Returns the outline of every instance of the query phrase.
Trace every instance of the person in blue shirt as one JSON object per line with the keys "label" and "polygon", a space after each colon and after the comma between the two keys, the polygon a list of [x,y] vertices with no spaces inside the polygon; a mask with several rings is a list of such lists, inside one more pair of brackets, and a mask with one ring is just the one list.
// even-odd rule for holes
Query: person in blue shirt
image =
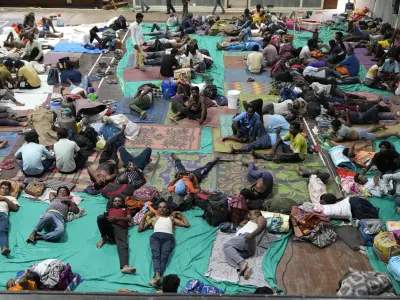
{"label": "person in blue shirt", "polygon": [[218,50],[237,51],[252,51],[254,45],[258,45],[260,44],[252,40],[251,30],[250,27],[246,27],[242,29],[241,30],[239,34],[238,41],[239,42],[234,42],[228,45],[224,46],[222,46],[218,42],[216,46]]}
{"label": "person in blue shirt", "polygon": [[[29,132],[25,135],[25,139],[26,143],[15,153],[15,157],[22,160],[19,162],[19,166],[23,172],[25,176],[39,177],[48,171],[54,162],[54,157],[44,146],[39,144],[39,136],[34,130],[33,132]],[[43,160],[43,156],[45,159]]]}
{"label": "person in blue shirt", "polygon": [[349,47],[347,50],[347,57],[334,68],[335,69],[339,66],[345,66],[349,72],[349,76],[352,77],[357,77],[360,69],[360,63],[357,57],[354,52],[354,48],[353,47]]}
{"label": "person in blue shirt", "polygon": [[[396,60],[396,55],[395,57],[394,53],[391,53],[390,57],[384,61],[384,63],[379,68],[379,77],[381,77],[383,75],[395,75],[399,73],[399,66],[397,61]],[[382,74],[382,73],[386,73],[387,74]]]}
{"label": "person in blue shirt", "polygon": [[257,135],[257,129],[262,128],[264,129],[264,127],[260,120],[260,116],[255,111],[254,107],[250,104],[249,104],[246,111],[240,114],[233,118],[233,122],[232,126],[233,136],[228,136],[223,138],[222,141],[232,140],[235,141],[245,143],[249,141],[254,141]]}
{"label": "person in blue shirt", "polygon": [[217,48],[218,50],[235,51],[252,51],[254,46],[260,44],[257,42],[252,41],[247,43],[243,42],[235,42],[224,46],[217,43]]}

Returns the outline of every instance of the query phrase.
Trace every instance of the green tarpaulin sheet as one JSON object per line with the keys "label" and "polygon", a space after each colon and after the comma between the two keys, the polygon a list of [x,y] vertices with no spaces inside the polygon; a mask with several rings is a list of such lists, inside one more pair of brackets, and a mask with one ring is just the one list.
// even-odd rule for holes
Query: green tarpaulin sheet
{"label": "green tarpaulin sheet", "polygon": [[[9,244],[12,251],[9,259],[1,255],[0,260],[1,271],[0,276],[0,286],[5,290],[5,284],[9,278],[14,278],[17,271],[24,269],[36,262],[50,258],[54,258],[70,264],[73,271],[78,273],[84,278],[84,282],[78,287],[76,291],[109,292],[114,292],[122,288],[142,292],[156,292],[147,284],[153,275],[149,240],[152,230],[141,233],[137,233],[137,226],[129,229],[130,264],[137,268],[137,275],[123,275],[119,269],[119,263],[116,246],[107,244],[100,249],[95,248],[100,238],[96,220],[98,215],[103,214],[106,206],[106,199],[101,196],[92,196],[82,193],[76,193],[85,199],[79,206],[86,209],[87,215],[66,224],[66,232],[62,240],[56,243],[40,241],[34,245],[26,243],[26,239],[38,221],[40,216],[47,209],[47,203],[19,198],[20,208],[18,212],[10,214],[10,225]],[[181,279],[181,289],[190,279],[198,279],[215,286],[230,294],[253,292],[255,288],[224,282],[218,283],[205,277],[204,273],[208,268],[209,259],[217,229],[210,226],[200,217],[204,211],[198,209],[194,209],[184,213],[191,225],[190,229],[178,228],[174,229],[176,245],[168,263],[166,274],[177,274]],[[274,286],[274,282],[276,266],[284,252],[288,238],[285,234],[281,240],[276,242],[270,249],[265,257],[263,265],[266,279]]]}

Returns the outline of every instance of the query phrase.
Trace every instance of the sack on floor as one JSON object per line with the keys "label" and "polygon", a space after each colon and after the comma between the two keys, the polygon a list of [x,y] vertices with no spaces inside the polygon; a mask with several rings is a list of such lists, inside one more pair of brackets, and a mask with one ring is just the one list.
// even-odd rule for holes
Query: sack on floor
{"label": "sack on floor", "polygon": [[47,79],[47,84],[50,85],[56,85],[54,84],[59,83],[59,72],[57,68],[55,67],[51,67],[51,69],[49,71]]}
{"label": "sack on floor", "polygon": [[400,256],[390,257],[389,263],[387,267],[388,270],[395,279],[396,281],[400,281]]}
{"label": "sack on floor", "polygon": [[296,206],[297,204],[294,200],[287,198],[280,198],[276,197],[274,198],[264,202],[263,206],[266,211],[268,211],[278,213],[290,213],[292,206]]}
{"label": "sack on floor", "polygon": [[333,147],[329,150],[329,154],[331,158],[334,165],[338,168],[344,168],[352,170],[356,170],[356,166],[352,163],[348,157],[343,154],[343,150],[346,148],[342,145],[338,145],[338,146]]}
{"label": "sack on floor", "polygon": [[379,259],[387,264],[388,263],[390,258],[394,256],[399,256],[400,254],[400,247],[397,245],[395,237],[393,233],[391,232],[380,232],[379,234],[375,236],[374,241],[373,248],[374,252]]}
{"label": "sack on floor", "polygon": [[160,197],[166,201],[170,203],[174,203],[176,206],[175,210],[182,211],[186,211],[192,208],[193,204],[193,197],[191,194],[187,194],[184,196],[177,195],[176,193],[170,192],[166,190],[160,193]]}
{"label": "sack on floor", "polygon": [[118,19],[114,21],[113,24],[116,29],[113,30],[118,30],[123,29],[123,30],[127,29],[127,22],[125,17],[121,15],[117,18]]}
{"label": "sack on floor", "polygon": [[319,102],[315,101],[308,101],[307,110],[308,117],[314,120],[315,118],[321,114],[321,106]]}
{"label": "sack on floor", "polygon": [[135,200],[139,200],[144,202],[151,201],[157,196],[158,196],[159,192],[158,192],[157,188],[149,186],[142,186],[142,187],[138,189],[133,193],[133,197]]}
{"label": "sack on floor", "polygon": [[62,70],[61,73],[61,83],[67,83],[67,79],[71,80],[71,82],[76,83],[80,83],[82,80],[82,75],[80,71],[78,70]]}
{"label": "sack on floor", "polygon": [[198,280],[194,279],[187,282],[184,288],[182,289],[181,294],[214,294],[221,295],[225,293],[221,290],[213,286],[204,284],[205,283],[200,280]]}
{"label": "sack on floor", "polygon": [[170,98],[176,95],[176,93],[178,86],[176,82],[172,79],[170,78],[163,81],[161,86],[162,88],[162,94],[165,99],[168,91],[168,97]]}
{"label": "sack on floor", "polygon": [[43,192],[45,189],[45,184],[41,182],[37,181],[31,181],[24,190],[26,194],[28,194],[37,197],[41,196]]}
{"label": "sack on floor", "polygon": [[209,197],[208,201],[203,217],[207,222],[210,225],[214,227],[219,226],[221,223],[229,221],[229,209],[227,200],[227,196],[223,193],[219,193]]}
{"label": "sack on floor", "polygon": [[203,96],[210,98],[211,100],[215,100],[217,96],[217,86],[212,84],[207,84],[204,89]]}
{"label": "sack on floor", "polygon": [[56,66],[60,71],[67,70],[72,70],[74,69],[73,62],[72,64],[69,57],[63,57],[65,58],[60,58],[59,61]]}
{"label": "sack on floor", "polygon": [[229,203],[230,213],[230,218],[232,223],[234,224],[238,224],[244,220],[248,212],[247,204],[247,200],[241,195],[237,195],[239,196],[233,196],[230,201]]}
{"label": "sack on floor", "polygon": [[228,105],[228,101],[226,97],[223,95],[217,95],[216,99],[215,99],[217,103],[218,106],[226,106]]}

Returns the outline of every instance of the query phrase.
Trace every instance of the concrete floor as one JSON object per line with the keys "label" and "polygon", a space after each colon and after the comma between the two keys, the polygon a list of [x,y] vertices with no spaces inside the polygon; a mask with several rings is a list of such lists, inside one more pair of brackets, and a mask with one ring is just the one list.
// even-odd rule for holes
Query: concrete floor
{"label": "concrete floor", "polygon": [[[130,11],[117,10],[87,9],[54,8],[0,8],[0,26],[2,26],[4,22],[10,22],[6,24],[11,24],[14,22],[22,22],[24,18],[24,15],[30,12],[34,12],[37,17],[42,16],[47,16],[61,14],[64,20],[64,25],[87,24],[102,22],[117,16],[122,15],[126,18],[129,23],[135,20],[135,14],[140,11],[140,9],[134,12]],[[153,7],[144,15],[144,22],[163,22],[165,23],[168,17],[165,13],[165,6],[159,6],[157,7]],[[189,11],[196,15],[197,14],[210,14],[212,9],[213,8],[204,8],[197,7],[189,9]],[[233,16],[239,15],[243,10],[232,10],[222,15],[223,17],[229,19]],[[177,8],[178,13],[181,17],[181,9]]]}
{"label": "concrete floor", "polygon": [[[290,240],[283,257],[277,268],[276,279],[278,285],[283,288],[287,295],[330,296],[335,295],[338,281],[350,267],[360,270],[372,270],[368,260],[358,252],[351,251],[343,242],[339,240],[332,245],[324,249],[320,249],[308,243],[296,243]],[[5,26],[14,22],[22,22],[24,15],[30,11],[34,11],[38,15],[44,15],[49,16],[57,13],[61,13],[64,19],[65,24],[72,24],[93,23],[105,20],[122,14],[126,17],[128,21],[132,21],[135,13],[123,11],[85,10],[79,9],[29,9],[0,9],[0,29]],[[91,76],[97,71],[99,62],[103,62],[110,63],[113,58],[113,54],[109,53],[98,59],[100,55],[83,54],[80,63],[80,71],[84,74],[88,73],[92,70]],[[104,80],[99,87],[99,100],[109,99],[118,100],[123,96],[119,85],[108,85]],[[166,18],[165,14],[155,12],[146,14],[146,21],[161,21],[165,22]],[[1,179],[14,177],[17,171],[16,168],[12,170],[4,170],[0,176]],[[23,142],[22,138],[17,142],[14,152]],[[111,70],[115,72],[115,66]],[[11,153],[10,159],[15,153]],[[112,77],[109,79],[116,79]]]}

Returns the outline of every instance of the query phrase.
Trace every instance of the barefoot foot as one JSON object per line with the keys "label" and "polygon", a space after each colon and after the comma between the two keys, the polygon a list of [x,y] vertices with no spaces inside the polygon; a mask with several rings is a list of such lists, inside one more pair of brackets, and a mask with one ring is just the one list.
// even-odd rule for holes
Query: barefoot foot
{"label": "barefoot foot", "polygon": [[99,249],[107,242],[103,239],[100,240],[100,241],[96,243],[96,247]]}

